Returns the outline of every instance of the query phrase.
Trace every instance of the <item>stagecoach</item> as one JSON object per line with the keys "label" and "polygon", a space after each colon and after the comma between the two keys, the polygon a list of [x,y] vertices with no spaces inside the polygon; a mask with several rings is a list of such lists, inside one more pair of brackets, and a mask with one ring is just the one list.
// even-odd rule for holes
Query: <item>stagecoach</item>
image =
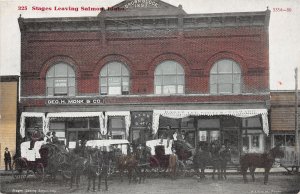
{"label": "stagecoach", "polygon": [[30,141],[26,141],[26,142],[21,143],[21,157],[15,159],[12,165],[12,174],[14,178],[19,179],[27,179],[28,176],[33,173],[39,180],[43,181],[45,173],[45,168],[47,165],[47,157],[48,151],[49,150],[40,148],[46,143],[43,141],[39,141],[35,142],[33,149],[30,149]]}

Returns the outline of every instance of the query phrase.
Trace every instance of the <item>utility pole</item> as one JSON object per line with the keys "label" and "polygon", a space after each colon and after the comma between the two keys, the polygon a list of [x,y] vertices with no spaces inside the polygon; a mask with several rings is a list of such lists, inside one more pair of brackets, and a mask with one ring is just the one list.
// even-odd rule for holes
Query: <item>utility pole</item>
{"label": "utility pole", "polygon": [[299,154],[300,156],[299,151],[300,151],[299,148],[299,138],[298,133],[299,129],[298,118],[298,68],[295,68],[295,141],[296,145],[297,161],[297,167],[299,167]]}

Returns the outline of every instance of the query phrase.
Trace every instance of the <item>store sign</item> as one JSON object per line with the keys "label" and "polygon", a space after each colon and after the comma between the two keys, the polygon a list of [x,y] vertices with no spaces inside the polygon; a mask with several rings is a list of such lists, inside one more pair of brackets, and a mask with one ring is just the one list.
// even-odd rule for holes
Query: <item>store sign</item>
{"label": "store sign", "polygon": [[153,7],[157,8],[158,7],[158,3],[153,0],[133,0],[123,6],[126,8],[144,8]]}
{"label": "store sign", "polygon": [[131,123],[133,127],[142,127],[151,128],[152,124],[152,114],[153,114],[152,112],[144,111],[138,111],[136,112],[131,112]]}
{"label": "store sign", "polygon": [[57,87],[67,87],[67,80],[65,79],[57,79],[55,80],[54,81],[54,86]]}
{"label": "store sign", "polygon": [[77,105],[84,104],[102,104],[104,103],[104,99],[49,99],[44,102],[48,105],[75,105],[79,104]]}

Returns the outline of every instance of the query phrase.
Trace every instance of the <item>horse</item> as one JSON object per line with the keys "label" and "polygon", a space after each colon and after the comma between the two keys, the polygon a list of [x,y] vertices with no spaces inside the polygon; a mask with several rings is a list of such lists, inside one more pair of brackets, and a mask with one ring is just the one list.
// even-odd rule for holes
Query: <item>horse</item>
{"label": "horse", "polygon": [[118,169],[120,174],[121,182],[123,182],[123,175],[125,170],[129,171],[128,172],[128,174],[129,184],[130,184],[133,177],[133,172],[137,172],[138,161],[132,147],[130,147],[128,151],[128,155],[123,155],[123,154],[117,158],[117,165],[116,163],[117,169]]}
{"label": "horse", "polygon": [[92,149],[88,150],[88,154],[89,154],[87,163],[86,164],[86,169],[85,171],[87,175],[88,179],[88,186],[87,191],[91,190],[90,189],[91,184],[90,183],[92,180],[93,184],[93,191],[95,191],[95,184],[97,176],[98,178],[98,191],[100,191],[101,183],[101,178],[104,177],[105,179],[105,189],[107,192],[108,188],[107,180],[108,178],[108,173],[109,157],[106,151],[102,151],[96,148],[97,149]]}
{"label": "horse", "polygon": [[71,172],[70,183],[70,188],[74,187],[73,186],[73,182],[75,181],[77,188],[79,188],[79,184],[81,175],[83,174],[86,168],[87,159],[84,157],[75,153],[71,153],[69,159],[69,167]]}
{"label": "horse", "polygon": [[[198,147],[195,152],[195,154],[193,158],[193,166],[194,170],[196,173],[200,178],[200,179],[204,179],[205,177],[205,169],[207,165],[211,162],[211,154],[208,146],[207,145],[203,145],[203,146]],[[201,172],[199,170],[200,168]]]}
{"label": "horse", "polygon": [[55,182],[57,173],[61,170],[63,166],[67,164],[68,157],[68,153],[63,149],[58,146],[58,145],[50,143],[49,143],[42,145],[42,146],[40,150],[41,155],[45,155],[46,153],[46,157],[42,157],[45,161],[42,162],[47,165],[45,169],[46,173],[51,175],[52,178]]}
{"label": "horse", "polygon": [[151,152],[151,148],[146,146],[139,145],[136,150],[135,155],[138,162],[137,170],[139,178],[139,182],[140,184],[143,179],[143,183],[145,181],[146,177],[146,171],[150,164],[149,161],[150,163]]}
{"label": "horse", "polygon": [[226,181],[227,177],[226,172],[228,162],[232,161],[231,160],[231,150],[227,147],[225,147],[224,144],[221,148],[220,152],[219,150],[220,160],[220,175],[221,177],[219,178],[223,179],[223,177]]}
{"label": "horse", "polygon": [[268,175],[273,164],[275,160],[275,158],[280,157],[280,158],[284,157],[284,152],[281,150],[280,145],[277,145],[268,152],[266,153],[248,153],[242,156],[241,156],[240,160],[241,172],[243,175],[244,183],[248,183],[246,175],[249,167],[250,173],[251,173],[253,182],[255,181],[254,173],[256,168],[263,168],[265,169],[264,178],[264,184],[268,184]]}

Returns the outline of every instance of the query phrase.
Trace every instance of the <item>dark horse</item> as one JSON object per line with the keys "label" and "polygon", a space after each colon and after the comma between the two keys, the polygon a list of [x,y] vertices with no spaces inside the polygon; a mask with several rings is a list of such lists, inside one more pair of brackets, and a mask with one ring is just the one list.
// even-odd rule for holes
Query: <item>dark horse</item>
{"label": "dark horse", "polygon": [[[225,179],[227,178],[226,173],[227,164],[231,159],[231,154],[229,148],[226,148],[224,145],[221,147],[217,144],[214,143],[210,145],[206,144],[201,145],[198,149],[197,149],[193,159],[194,169],[197,174],[201,179],[205,178],[205,169],[206,167],[211,165],[213,168],[213,172],[212,177],[214,180],[216,169],[218,174],[218,179]],[[201,172],[199,170],[200,168]]]}
{"label": "dark horse", "polygon": [[146,177],[146,171],[148,167],[149,169],[151,153],[151,148],[146,146],[139,145],[135,151],[135,155],[138,162],[138,165],[136,169],[137,172],[139,177],[139,182],[140,184],[143,179],[143,183],[145,181]]}
{"label": "dark horse", "polygon": [[281,150],[279,145],[270,150],[269,152],[260,154],[261,153],[249,153],[244,155],[240,157],[241,172],[243,175],[244,182],[247,183],[247,178],[246,176],[248,167],[252,176],[252,180],[255,181],[254,173],[256,168],[263,168],[265,169],[264,178],[264,184],[268,184],[268,175],[273,164],[275,160],[275,158],[280,157],[280,158],[284,157],[284,152]]}
{"label": "dark horse", "polygon": [[107,182],[108,176],[109,156],[108,152],[106,151],[100,151],[102,150],[96,148],[94,149],[92,149],[92,148],[88,150],[88,160],[86,164],[86,168],[85,171],[88,178],[88,186],[87,191],[91,190],[90,189],[91,184],[90,183],[92,180],[93,184],[93,191],[95,191],[95,183],[98,176],[98,191],[100,191],[102,177],[104,177],[105,181],[105,189],[107,192],[108,188],[108,184]]}

